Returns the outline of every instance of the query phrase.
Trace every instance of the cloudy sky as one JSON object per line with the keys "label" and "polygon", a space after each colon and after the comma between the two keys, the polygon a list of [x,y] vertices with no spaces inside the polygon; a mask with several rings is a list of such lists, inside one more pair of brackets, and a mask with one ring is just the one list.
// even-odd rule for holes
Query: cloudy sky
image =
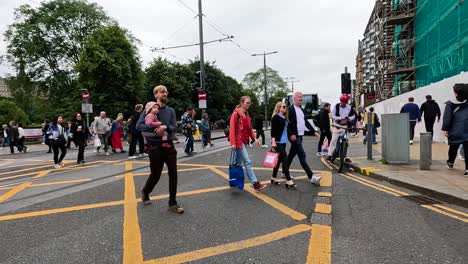
{"label": "cloudy sky", "polygon": [[[256,70],[263,66],[263,57],[251,57],[247,53],[261,53],[265,51],[278,51],[279,53],[267,57],[267,65],[280,72],[281,77],[294,77],[301,82],[295,83],[295,89],[305,92],[317,92],[323,101],[336,102],[340,91],[340,75],[346,65],[354,77],[357,42],[361,38],[374,4],[375,0],[361,0],[357,1],[341,0],[256,0],[237,0],[233,1],[203,0],[203,12],[209,22],[217,27],[223,32],[234,36],[236,41],[245,51],[230,42],[214,43],[205,46],[205,60],[213,62],[227,74],[241,81],[246,73]],[[143,43],[139,47],[142,60],[145,66],[156,56],[164,56],[171,60],[182,62],[192,59],[199,54],[199,47],[194,47],[172,50],[165,54],[151,52],[149,48],[194,43],[198,42],[198,21],[192,11],[181,3],[181,1],[193,10],[197,10],[198,0],[95,0],[112,17],[118,21],[120,25],[130,30]],[[0,33],[3,35],[7,25],[13,23],[13,9],[22,4],[37,6],[40,0],[0,0]],[[222,34],[205,22],[204,27],[205,41],[223,38]],[[4,63],[0,67],[0,77],[12,72]],[[6,53],[5,42],[0,41],[0,56]]]}

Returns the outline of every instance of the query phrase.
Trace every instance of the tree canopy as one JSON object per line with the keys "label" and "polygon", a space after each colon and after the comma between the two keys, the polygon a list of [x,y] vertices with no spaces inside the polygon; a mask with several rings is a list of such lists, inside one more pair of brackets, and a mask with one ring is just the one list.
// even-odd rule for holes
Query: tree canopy
{"label": "tree canopy", "polygon": [[[246,74],[242,82],[245,87],[252,90],[257,96],[262,103],[264,102],[264,69],[262,68],[256,71]],[[276,70],[274,70],[269,67],[266,68],[267,76],[267,93],[268,97],[273,94],[279,91],[288,92],[288,88],[286,83]]]}
{"label": "tree canopy", "polygon": [[144,97],[144,74],[142,73],[137,49],[133,43],[133,39],[126,31],[115,24],[101,28],[91,34],[82,51],[76,69],[79,74],[79,81],[80,87],[88,89],[92,97],[91,101],[97,111],[107,111],[111,116],[115,116],[120,112],[124,113],[128,116],[136,104],[142,101]]}

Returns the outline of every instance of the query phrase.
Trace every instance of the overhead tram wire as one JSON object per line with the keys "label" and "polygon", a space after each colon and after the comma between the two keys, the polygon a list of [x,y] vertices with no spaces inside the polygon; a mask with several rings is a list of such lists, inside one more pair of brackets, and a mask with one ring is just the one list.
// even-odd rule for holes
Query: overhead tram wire
{"label": "overhead tram wire", "polygon": [[[159,48],[157,47],[152,49],[152,51],[156,51],[155,52],[163,50],[173,49],[189,47],[196,46],[200,45],[200,43],[193,43],[195,44],[178,45],[179,46],[163,47]],[[212,43],[217,42],[227,41],[233,38],[233,36],[229,36],[221,39],[219,39],[208,41],[202,43],[204,44],[208,44]]]}
{"label": "overhead tram wire", "polygon": [[[231,39],[229,40],[233,45],[237,46],[237,47],[251,57],[252,53],[241,47],[242,46],[232,39],[234,37],[233,36],[228,34],[222,30],[222,29],[209,19],[208,18],[204,13],[203,16],[206,19],[202,20],[205,22],[211,27],[219,33],[225,37],[231,37]],[[198,17],[199,14],[194,9],[189,6],[184,2],[181,0],[176,0],[182,5],[189,10]]]}
{"label": "overhead tram wire", "polygon": [[159,46],[161,46],[166,43],[170,40],[178,33],[188,25],[194,21],[198,16],[196,16],[189,20],[177,29],[172,33],[167,38],[160,42]]}

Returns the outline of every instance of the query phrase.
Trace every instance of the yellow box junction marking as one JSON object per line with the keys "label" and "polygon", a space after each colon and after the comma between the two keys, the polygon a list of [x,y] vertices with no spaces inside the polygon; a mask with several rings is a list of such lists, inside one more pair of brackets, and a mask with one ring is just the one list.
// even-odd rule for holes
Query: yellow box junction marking
{"label": "yellow box junction marking", "polygon": [[332,195],[332,193],[330,192],[318,192],[318,196],[325,197],[331,197]]}
{"label": "yellow box junction marking", "polygon": [[313,224],[312,227],[306,263],[311,264],[327,264],[331,263],[331,248],[332,230],[330,226],[319,225]]}
{"label": "yellow box junction marking", "polygon": [[[87,179],[80,179],[74,180],[62,181],[43,183],[33,184],[27,187],[29,188],[34,187],[38,187],[49,186],[66,184],[77,183],[87,182],[93,180],[89,178],[85,178]],[[17,186],[13,186],[11,187],[1,187],[0,190],[8,190],[13,188]]]}
{"label": "yellow box junction marking", "polygon": [[[256,192],[253,188],[249,186],[245,186],[245,190],[261,200],[265,202],[276,209],[285,214],[296,220],[300,221],[306,219],[307,217],[301,213],[298,212],[292,209],[261,193]],[[211,170],[226,179],[229,179],[229,176],[224,172],[214,167],[210,167]]]}
{"label": "yellow box junction marking", "polygon": [[32,184],[32,182],[26,182],[24,183],[19,185],[11,189],[11,190],[0,196],[0,203],[1,203],[12,197]]}
{"label": "yellow box junction marking", "polygon": [[294,235],[308,231],[313,227],[304,224],[300,224],[295,226],[280,230],[272,233],[257,237],[245,240],[222,245],[198,250],[193,251],[176,255],[153,260],[145,261],[144,264],[182,263],[198,260],[213,256],[219,255],[244,249],[259,246]]}
{"label": "yellow box junction marking", "polygon": [[[139,225],[138,221],[137,204],[137,199],[135,195],[135,186],[133,177],[132,173],[128,172],[129,173],[125,173],[125,186],[124,213],[123,236],[123,264],[139,263],[143,263],[143,257],[141,239],[141,234]],[[126,171],[132,170],[132,164],[126,161],[125,166]]]}
{"label": "yellow box junction marking", "polygon": [[325,204],[317,203],[315,207],[314,212],[319,213],[326,214],[330,214],[332,210],[332,206],[328,204]]}

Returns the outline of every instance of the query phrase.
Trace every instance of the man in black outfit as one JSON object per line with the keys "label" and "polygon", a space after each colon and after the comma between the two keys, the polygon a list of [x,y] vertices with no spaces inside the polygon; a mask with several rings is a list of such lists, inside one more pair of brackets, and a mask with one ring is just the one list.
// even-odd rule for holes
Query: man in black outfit
{"label": "man in black outfit", "polygon": [[433,127],[437,116],[437,122],[440,122],[441,112],[439,106],[435,100],[432,100],[432,96],[427,94],[426,98],[426,102],[423,103],[420,108],[421,116],[424,114],[424,119],[425,123],[426,131],[432,133],[432,137],[434,133]]}
{"label": "man in black outfit", "polygon": [[[150,162],[150,168],[151,172],[147,180],[145,185],[141,190],[142,197],[141,198],[144,205],[148,205],[151,204],[149,196],[160,179],[163,167],[165,162],[168,169],[169,181],[169,210],[180,214],[184,212],[183,208],[179,206],[176,199],[178,174],[177,176],[177,153],[172,139],[177,129],[176,115],[174,110],[170,107],[166,106],[168,92],[166,87],[162,85],[158,85],[153,89],[153,93],[160,107],[159,116],[159,121],[163,124],[154,130],[145,125],[145,119],[146,113],[144,112],[141,114],[137,124],[137,129],[141,131],[146,140]],[[162,147],[163,142],[162,137],[165,131],[167,132],[167,143],[169,143],[171,147],[170,148]]]}
{"label": "man in black outfit", "polygon": [[140,158],[144,156],[144,142],[142,134],[140,131],[138,131],[136,127],[142,111],[143,109],[143,105],[138,103],[135,107],[135,111],[132,116],[129,131],[130,129],[131,137],[129,151],[129,155],[128,159],[135,159],[139,157],[136,154],[136,145],[138,141],[139,149],[139,156]]}
{"label": "man in black outfit", "polygon": [[265,134],[263,129],[265,120],[265,114],[262,112],[258,114],[256,118],[255,117],[254,127],[256,131],[256,137],[258,140],[261,136],[262,140],[262,147],[266,148],[269,146],[265,144]]}
{"label": "man in black outfit", "polygon": [[320,129],[320,137],[319,141],[318,146],[317,156],[322,156],[322,148],[325,137],[328,141],[328,144],[330,144],[332,136],[331,130],[330,127],[330,117],[329,115],[331,106],[329,103],[325,103],[324,106],[319,113],[318,118],[318,126]]}

